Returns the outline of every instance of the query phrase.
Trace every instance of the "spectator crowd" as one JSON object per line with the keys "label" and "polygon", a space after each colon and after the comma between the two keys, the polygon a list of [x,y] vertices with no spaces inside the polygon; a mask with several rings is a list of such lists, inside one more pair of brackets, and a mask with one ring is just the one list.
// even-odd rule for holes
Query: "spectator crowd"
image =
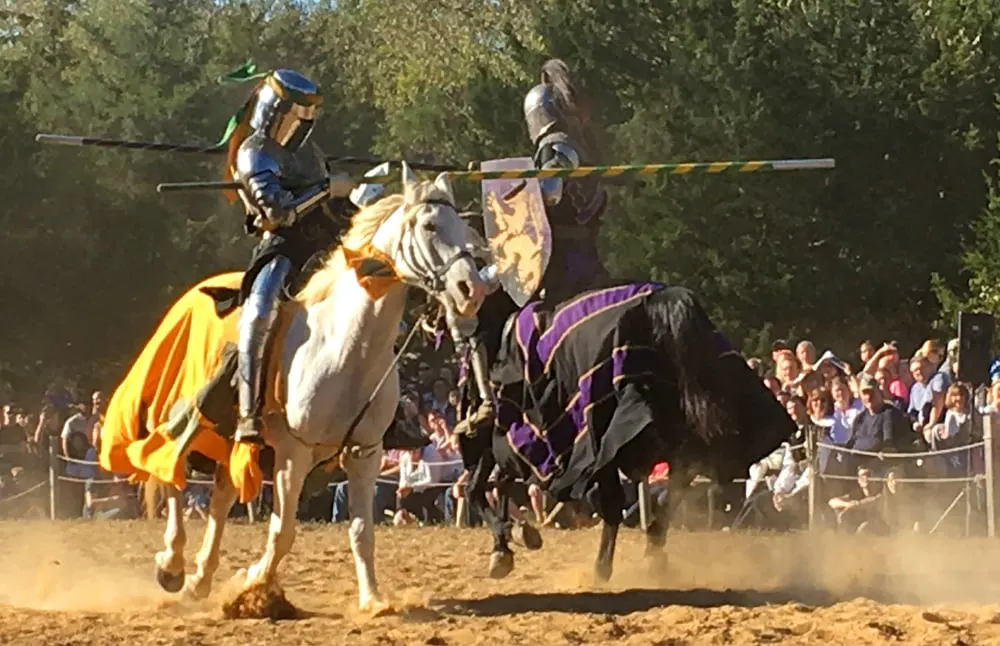
{"label": "spectator crowd", "polygon": [[[750,468],[741,495],[739,519],[751,509],[760,522],[773,527],[790,527],[802,523],[809,486],[819,486],[827,516],[838,526],[884,532],[900,528],[897,498],[900,477],[960,478],[982,470],[982,451],[954,450],[981,439],[972,420],[974,401],[970,387],[956,380],[957,338],[945,345],[931,339],[906,357],[895,343],[861,343],[851,363],[826,350],[820,356],[811,341],[775,342],[769,358],[746,360],[796,423],[796,431],[780,448]],[[478,524],[479,520],[464,502],[466,480],[454,428],[458,420],[460,395],[454,353],[429,347],[406,356],[400,365],[403,392],[396,417],[409,434],[430,439],[422,449],[385,451],[374,499],[376,521],[388,524]],[[10,399],[3,407],[0,428],[0,515],[15,513],[3,502],[20,497],[33,484],[46,478],[51,443],[59,455],[58,514],[63,517],[132,518],[140,514],[135,486],[96,467],[106,394],[98,389],[74,396],[69,389],[50,387],[36,413]],[[307,482],[298,513],[303,520],[343,522],[349,518],[350,487],[336,466],[320,469]],[[536,486],[524,486],[513,495],[511,513],[516,520],[531,516],[539,524],[554,506]],[[555,526],[576,527],[596,523],[595,504],[585,501],[559,510]],[[203,481],[211,476],[192,472],[187,494],[188,515],[205,516],[210,489]],[[976,410],[1000,420],[1000,359],[990,368],[991,384]],[[638,487],[623,478],[629,505],[624,521],[631,526],[638,522]],[[650,476],[650,492],[665,497],[670,467],[661,463]],[[265,511],[271,494],[266,488],[256,510]],[[887,459],[886,454],[913,454],[914,459]],[[815,461],[807,458],[807,443],[815,446]]]}
{"label": "spectator crowd", "polygon": [[[990,382],[977,398],[971,385],[958,380],[959,339],[952,339],[946,346],[931,338],[906,357],[894,341],[877,346],[868,340],[858,345],[856,369],[828,350],[818,357],[816,347],[806,339],[793,346],[781,340],[773,344],[769,362],[753,357],[748,362],[796,423],[796,432],[775,452],[749,469],[744,495],[744,511],[752,509],[764,524],[781,528],[804,522],[808,487],[815,486],[823,503],[824,519],[842,528],[883,532],[907,529],[918,531],[940,518],[934,499],[953,496],[955,487],[961,488],[973,474],[983,474],[984,448],[963,448],[982,440],[981,427],[973,423],[973,411],[1000,419],[1000,359],[989,367]],[[901,479],[934,479],[947,486],[932,488],[906,486],[910,495],[901,495]],[[807,460],[808,443],[815,447],[815,461]]]}

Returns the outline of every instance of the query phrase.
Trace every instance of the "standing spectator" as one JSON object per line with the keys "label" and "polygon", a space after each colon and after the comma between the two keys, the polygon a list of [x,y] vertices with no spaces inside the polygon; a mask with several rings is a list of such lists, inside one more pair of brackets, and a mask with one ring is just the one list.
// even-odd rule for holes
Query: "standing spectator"
{"label": "standing spectator", "polygon": [[947,345],[947,352],[945,360],[940,370],[946,374],[950,382],[957,381],[958,360],[960,347],[960,342],[958,338],[952,338]]}
{"label": "standing spectator", "polygon": [[454,388],[449,391],[448,398],[448,406],[446,414],[446,420],[448,424],[449,430],[453,430],[458,421],[458,413],[461,402],[461,394],[459,390]]}
{"label": "standing spectator", "polygon": [[850,431],[856,417],[864,409],[861,400],[853,396],[846,379],[842,374],[832,380],[830,384],[830,393],[833,400],[834,408],[833,416],[835,423],[830,432],[830,437],[834,444],[841,445],[845,444],[850,436]]}
{"label": "standing spectator", "polygon": [[780,355],[784,352],[792,350],[784,340],[777,340],[772,344],[771,351],[771,358],[772,364],[777,365],[779,355]]}
{"label": "standing spectator", "polygon": [[864,340],[859,347],[859,357],[861,362],[860,366],[865,366],[875,354],[875,347],[871,340]]}
{"label": "standing spectator", "polygon": [[802,372],[798,361],[793,353],[787,349],[779,352],[775,361],[775,375],[784,388],[790,388]]}
{"label": "standing spectator", "polygon": [[7,404],[3,405],[2,420],[0,423],[0,446],[21,447],[26,443],[27,436],[26,431],[22,424],[18,423],[19,419],[23,419],[21,412],[14,404]]}
{"label": "standing spectator", "polygon": [[[948,449],[968,444],[971,439],[971,419],[969,415],[971,409],[968,392],[964,386],[956,383],[949,386],[945,396],[945,400],[947,409],[942,423],[924,427],[923,434],[925,440],[931,450]],[[958,452],[954,452],[943,456],[939,460],[946,470],[960,471],[965,463],[965,454]]]}
{"label": "standing spectator", "polygon": [[933,361],[919,354],[910,361],[910,370],[916,380],[910,390],[910,401],[908,412],[912,420],[913,430],[919,434],[923,433],[924,428],[932,426],[943,421],[945,410],[945,392],[950,384],[947,377],[943,372],[935,371]]}
{"label": "standing spectator", "polygon": [[[891,452],[896,447],[912,444],[913,436],[906,418],[901,411],[887,404],[875,380],[871,375],[865,374],[860,378],[859,389],[864,409],[856,417],[847,446],[856,450],[870,452]],[[877,459],[870,456],[852,456],[855,468],[869,465],[872,461]]]}
{"label": "standing spectator", "polygon": [[428,408],[439,412],[443,417],[447,417],[449,404],[448,394],[451,386],[443,378],[436,378],[433,383],[432,389],[427,398]]}
{"label": "standing spectator", "polygon": [[800,365],[800,369],[804,371],[811,369],[817,360],[817,352],[813,343],[808,340],[803,340],[798,343],[795,353]]}

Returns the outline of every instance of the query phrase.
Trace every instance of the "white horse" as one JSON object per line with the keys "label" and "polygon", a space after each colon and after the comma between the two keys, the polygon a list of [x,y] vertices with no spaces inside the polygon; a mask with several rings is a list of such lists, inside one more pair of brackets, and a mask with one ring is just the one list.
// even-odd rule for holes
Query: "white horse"
{"label": "white horse", "polygon": [[[273,414],[266,419],[266,440],[275,450],[274,503],[264,556],[247,570],[244,589],[274,581],[278,564],[293,546],[297,506],[305,477],[319,462],[339,454],[349,482],[350,543],[356,566],[361,610],[375,613],[387,607],[377,588],[374,563],[373,496],[382,455],[382,439],[397,410],[400,392],[393,348],[404,312],[406,285],[418,286],[436,298],[451,316],[472,316],[481,305],[486,289],[468,249],[467,227],[456,211],[452,187],[445,173],[432,182],[419,182],[404,163],[403,170],[404,194],[386,197],[358,212],[339,247],[294,298],[296,309],[283,343],[280,368],[285,398],[284,415]],[[219,551],[224,524],[238,494],[226,467],[216,469],[203,545],[196,558],[197,571],[186,580],[187,592],[197,597],[208,596],[219,561]],[[165,492],[167,515],[165,550],[156,554],[157,580],[167,591],[178,592],[185,586],[183,508],[181,491],[170,485],[159,488]],[[394,271],[382,294],[374,295],[363,287],[344,252],[345,248],[380,260]]]}

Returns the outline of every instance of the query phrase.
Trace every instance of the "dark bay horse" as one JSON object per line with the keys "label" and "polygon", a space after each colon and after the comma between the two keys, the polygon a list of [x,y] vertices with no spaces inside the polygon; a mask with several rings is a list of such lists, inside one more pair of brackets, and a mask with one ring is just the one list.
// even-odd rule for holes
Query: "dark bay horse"
{"label": "dark bay horse", "polygon": [[[514,560],[509,544],[513,527],[507,515],[507,487],[515,478],[537,483],[558,501],[580,500],[594,486],[603,525],[595,572],[600,581],[611,577],[616,540],[625,500],[620,473],[637,483],[649,473],[654,464],[666,460],[671,466],[671,491],[686,487],[699,473],[723,484],[745,474],[750,465],[772,452],[795,429],[792,420],[714,325],[690,290],[648,282],[626,282],[583,292],[554,305],[533,300],[520,310],[500,289],[486,299],[478,315],[477,341],[485,345],[495,394],[496,417],[459,436],[464,461],[471,474],[467,499],[490,527],[495,538],[489,574],[499,578],[512,571]],[[647,531],[647,555],[662,554],[669,520],[669,504],[654,507]],[[497,466],[500,503],[494,510],[486,502],[489,477]],[[540,537],[532,527],[523,542],[529,549],[541,546]]]}

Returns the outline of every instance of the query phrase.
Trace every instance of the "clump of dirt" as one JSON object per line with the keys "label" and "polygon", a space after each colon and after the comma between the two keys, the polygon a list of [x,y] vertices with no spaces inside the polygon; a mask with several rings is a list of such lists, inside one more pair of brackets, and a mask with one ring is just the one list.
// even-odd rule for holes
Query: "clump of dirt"
{"label": "clump of dirt", "polygon": [[223,615],[226,619],[268,619],[274,621],[295,619],[299,617],[299,611],[286,597],[283,589],[275,583],[253,585],[239,593],[235,598],[224,603],[222,607]]}

